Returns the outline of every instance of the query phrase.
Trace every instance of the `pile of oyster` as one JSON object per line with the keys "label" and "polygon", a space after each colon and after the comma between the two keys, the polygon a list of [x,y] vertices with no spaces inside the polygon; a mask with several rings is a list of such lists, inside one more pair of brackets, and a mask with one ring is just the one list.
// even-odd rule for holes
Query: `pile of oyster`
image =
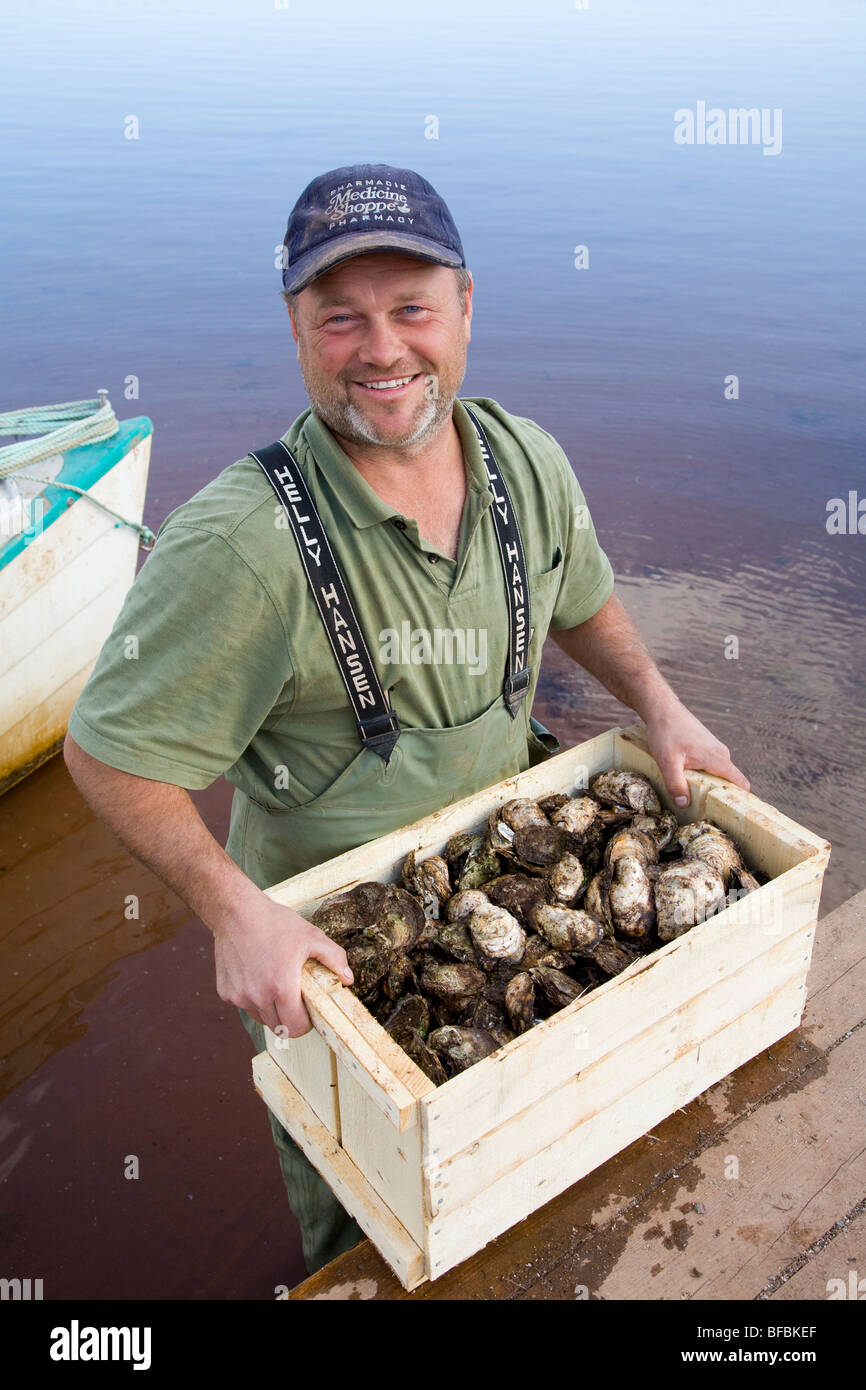
{"label": "pile of oyster", "polygon": [[545,1018],[725,906],[732,886],[745,893],[759,887],[732,840],[707,820],[681,826],[662,806],[649,779],[622,770],[596,774],[586,790],[507,802],[490,814],[483,832],[459,832],[448,841],[442,853],[418,862],[413,852],[403,864],[401,884],[365,882],[319,906],[311,921],[345,948],[354,977],[352,989],[417,1065],[437,1084],[477,1062]]}

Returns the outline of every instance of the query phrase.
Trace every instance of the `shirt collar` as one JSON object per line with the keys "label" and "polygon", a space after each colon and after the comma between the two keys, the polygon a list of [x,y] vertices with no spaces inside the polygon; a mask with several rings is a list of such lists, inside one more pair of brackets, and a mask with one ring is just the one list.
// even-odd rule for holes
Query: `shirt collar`
{"label": "shirt collar", "polygon": [[[341,505],[356,527],[365,528],[402,514],[381,498],[362,476],[323,420],[311,409],[302,427],[302,435],[315,463],[337,494]],[[466,409],[458,398],[454,400],[452,417],[460,435],[466,467],[468,488],[474,492],[489,494],[487,474],[478,439]]]}

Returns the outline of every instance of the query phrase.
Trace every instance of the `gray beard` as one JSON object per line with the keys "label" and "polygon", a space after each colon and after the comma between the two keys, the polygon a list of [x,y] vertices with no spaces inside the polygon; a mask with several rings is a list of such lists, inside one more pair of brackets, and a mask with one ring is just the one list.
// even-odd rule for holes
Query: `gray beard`
{"label": "gray beard", "polygon": [[421,444],[438,431],[444,421],[451,416],[456,391],[449,397],[437,396],[429,399],[417,423],[410,434],[401,439],[389,439],[381,437],[370,424],[358,405],[351,401],[335,403],[310,394],[311,407],[333,432],[353,443],[368,443],[387,448],[401,449],[411,444]]}

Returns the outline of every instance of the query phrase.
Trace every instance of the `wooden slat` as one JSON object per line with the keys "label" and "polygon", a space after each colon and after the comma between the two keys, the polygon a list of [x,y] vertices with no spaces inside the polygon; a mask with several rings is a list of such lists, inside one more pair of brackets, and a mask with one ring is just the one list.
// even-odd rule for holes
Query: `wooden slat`
{"label": "wooden slat", "polygon": [[[796,977],[802,982],[814,932],[813,925],[787,938],[717,983],[698,993],[669,1014],[643,1014],[644,1027],[626,1043],[608,1052],[569,1078],[562,1086],[531,1103],[526,1109],[428,1172],[429,1203],[438,1220],[477,1197],[492,1182],[527,1164],[535,1174],[543,1152],[564,1137],[578,1130],[657,1076],[661,1093],[665,1071],[683,1055],[696,1053],[696,1064],[700,1063],[699,1045],[746,1013],[759,1009],[762,1000]],[[579,1144],[575,1150],[575,1167],[563,1175],[563,1187],[571,1185],[616,1151],[612,1149],[599,1160],[589,1146],[582,1153]]]}
{"label": "wooden slat", "polygon": [[253,1078],[256,1089],[295,1141],[326,1180],[345,1208],[372,1239],[405,1288],[411,1289],[424,1279],[424,1259],[421,1250],[373,1190],[363,1175],[321,1123],[269,1054],[263,1051],[253,1059]]}
{"label": "wooden slat", "polygon": [[398,1130],[406,1129],[414,1120],[417,1098],[403,1078],[392,1070],[387,1057],[382,1056],[383,1049],[377,1049],[359,1028],[348,1011],[358,1004],[350,992],[342,987],[332,972],[326,972],[324,983],[321,969],[306,965],[302,977],[302,995],[313,1026]]}
{"label": "wooden slat", "polygon": [[399,1132],[371,1099],[369,1095],[342,1063],[337,1063],[342,1148],[365,1175],[369,1183],[417,1243],[423,1245],[426,1214],[423,1207],[422,1176],[420,1149],[420,1128],[417,1122]]}
{"label": "wooden slat", "polygon": [[[421,1100],[424,1163],[431,1167],[463,1149],[568,1080],[578,1067],[585,1068],[606,1054],[616,1052],[644,1028],[646,1019],[664,1018],[696,994],[763,954],[769,943],[767,935],[750,920],[753,909],[747,897],[604,984]],[[815,917],[817,906],[815,884],[798,868],[791,871],[780,938],[798,932]]]}
{"label": "wooden slat", "polygon": [[336,1056],[327,1043],[314,1028],[299,1038],[280,1037],[266,1027],[264,1031],[267,1050],[337,1142],[341,1143],[340,1110],[338,1101]]}
{"label": "wooden slat", "polygon": [[802,1001],[802,986],[798,974],[758,1006],[685,1055],[569,1135],[565,1136],[534,1160],[490,1183],[482,1195],[450,1214],[441,1224],[431,1223],[426,1250],[431,1280],[452,1267],[567,1187],[577,1159],[589,1171],[651,1129],[655,1124],[705,1090],[708,1086],[789,1031]]}

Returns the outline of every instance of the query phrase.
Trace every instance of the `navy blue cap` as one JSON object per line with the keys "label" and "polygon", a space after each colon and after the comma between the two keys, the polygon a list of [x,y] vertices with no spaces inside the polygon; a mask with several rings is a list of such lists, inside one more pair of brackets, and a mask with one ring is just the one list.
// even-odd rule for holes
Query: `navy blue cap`
{"label": "navy blue cap", "polygon": [[333,265],[357,255],[380,250],[398,250],[425,260],[453,267],[466,266],[461,240],[448,208],[431,184],[413,171],[382,165],[363,164],[335,169],[312,180],[303,191],[290,215],[284,242],[282,278],[285,291],[297,292]]}

